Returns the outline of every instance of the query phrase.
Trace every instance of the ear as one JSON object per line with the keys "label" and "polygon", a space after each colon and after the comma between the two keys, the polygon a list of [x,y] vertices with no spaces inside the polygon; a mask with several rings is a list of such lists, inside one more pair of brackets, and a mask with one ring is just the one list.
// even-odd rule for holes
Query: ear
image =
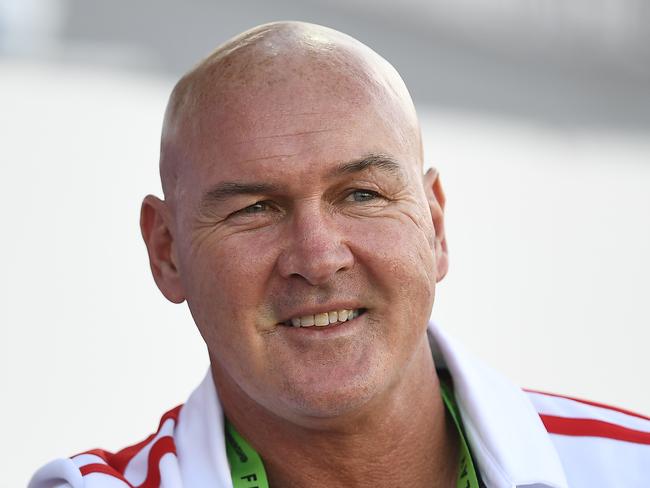
{"label": "ear", "polygon": [[144,198],[141,209],[140,224],[141,232],[148,252],[152,274],[157,286],[166,298],[174,303],[181,303],[186,299],[180,276],[175,250],[173,235],[170,230],[171,220],[170,212],[166,203],[153,195],[149,195]]}
{"label": "ear", "polygon": [[431,168],[424,174],[423,178],[424,188],[428,203],[435,231],[435,244],[436,274],[436,282],[441,281],[447,273],[448,269],[448,253],[444,225],[444,217],[445,197],[439,175],[436,169]]}

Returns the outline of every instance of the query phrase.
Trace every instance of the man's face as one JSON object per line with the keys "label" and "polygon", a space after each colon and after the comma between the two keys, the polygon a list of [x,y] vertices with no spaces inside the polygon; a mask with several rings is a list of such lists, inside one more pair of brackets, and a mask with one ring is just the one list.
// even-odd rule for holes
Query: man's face
{"label": "man's face", "polygon": [[[175,244],[184,292],[194,318],[208,346],[215,373],[238,395],[244,395],[263,407],[283,417],[330,417],[345,413],[385,394],[399,381],[421,343],[433,302],[436,277],[433,224],[422,184],[415,134],[403,128],[404,116],[393,103],[385,103],[364,84],[324,80],[320,83],[297,81],[231,98],[205,107],[189,144],[190,165],[179,176]],[[341,310],[351,310],[357,317],[325,326],[308,326],[311,315],[318,324],[325,318],[342,318]],[[301,320],[305,326],[292,326]]]}

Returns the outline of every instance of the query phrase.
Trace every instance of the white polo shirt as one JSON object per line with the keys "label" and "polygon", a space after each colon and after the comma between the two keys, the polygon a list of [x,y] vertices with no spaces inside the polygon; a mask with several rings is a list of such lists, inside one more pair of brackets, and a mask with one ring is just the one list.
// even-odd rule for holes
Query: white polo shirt
{"label": "white polo shirt", "polygon": [[[589,402],[539,392],[523,391],[473,357],[434,324],[429,323],[429,332],[436,368],[447,368],[453,380],[454,392],[475,464],[487,488],[613,488],[650,488],[650,419],[630,412]],[[161,420],[158,431],[142,442],[114,454],[95,450],[68,458],[55,460],[36,471],[27,488],[119,488],[136,487],[195,488],[199,487],[230,488],[232,483],[225,447],[223,414],[210,371],[185,404],[166,413]]]}

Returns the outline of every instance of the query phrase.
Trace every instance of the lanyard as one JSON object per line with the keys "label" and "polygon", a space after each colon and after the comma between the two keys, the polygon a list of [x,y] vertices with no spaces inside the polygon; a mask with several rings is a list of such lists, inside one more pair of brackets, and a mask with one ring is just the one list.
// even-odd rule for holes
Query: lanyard
{"label": "lanyard", "polygon": [[444,381],[440,381],[440,389],[444,404],[451,415],[459,435],[460,445],[460,456],[457,483],[457,488],[479,488],[478,478],[460,420],[459,410],[449,386]]}
{"label": "lanyard", "polygon": [[[227,456],[230,467],[233,484],[233,488],[270,488],[262,460],[259,455],[236,431],[230,422],[226,418],[226,446]],[[444,404],[451,415],[458,431],[460,442],[460,456],[457,483],[457,488],[480,488],[475,469],[463,431],[457,406],[452,393],[447,385],[441,381],[441,392]]]}
{"label": "lanyard", "polygon": [[233,488],[269,488],[267,477],[262,461],[259,455],[236,431],[230,422],[226,419],[225,423],[226,425],[226,452],[231,471],[231,475],[233,483]]}

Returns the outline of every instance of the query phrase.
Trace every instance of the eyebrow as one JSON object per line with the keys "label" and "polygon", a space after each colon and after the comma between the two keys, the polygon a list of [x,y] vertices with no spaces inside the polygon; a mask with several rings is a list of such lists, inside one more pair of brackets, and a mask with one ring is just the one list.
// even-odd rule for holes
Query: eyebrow
{"label": "eyebrow", "polygon": [[[201,206],[207,206],[213,203],[217,203],[222,202],[230,197],[241,195],[253,195],[278,193],[280,189],[279,185],[257,182],[253,183],[241,182],[221,182],[216,185],[205,192],[201,200]],[[328,175],[331,178],[339,176],[357,173],[372,169],[376,169],[401,179],[403,176],[403,170],[399,163],[391,157],[383,154],[369,154],[359,159],[343,163],[334,168]]]}
{"label": "eyebrow", "polygon": [[393,158],[384,154],[372,154],[369,154],[360,159],[340,164],[339,166],[330,172],[330,176],[336,176],[361,172],[370,169],[376,169],[390,174],[399,178],[404,177],[401,165]]}
{"label": "eyebrow", "polygon": [[279,186],[267,183],[251,183],[229,182],[222,182],[213,187],[205,193],[202,198],[202,205],[208,204],[211,202],[220,202],[230,197],[239,195],[273,193],[279,192]]}

